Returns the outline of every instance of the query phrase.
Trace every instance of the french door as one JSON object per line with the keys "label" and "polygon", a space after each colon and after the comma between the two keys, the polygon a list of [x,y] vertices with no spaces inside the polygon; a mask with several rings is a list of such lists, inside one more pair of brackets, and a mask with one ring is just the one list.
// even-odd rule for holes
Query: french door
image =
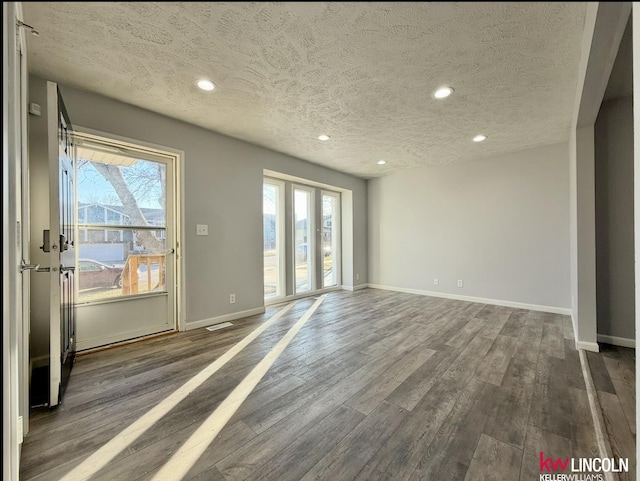
{"label": "french door", "polygon": [[269,302],[287,296],[302,296],[320,290],[339,286],[341,281],[340,193],[304,184],[278,180],[266,177],[263,184],[263,223],[265,300]]}
{"label": "french door", "polygon": [[295,294],[303,293],[315,290],[315,238],[314,234],[315,224],[313,216],[315,206],[313,201],[314,189],[298,186],[293,186],[293,211],[294,219],[293,226],[294,250],[293,254],[294,270],[294,290]]}

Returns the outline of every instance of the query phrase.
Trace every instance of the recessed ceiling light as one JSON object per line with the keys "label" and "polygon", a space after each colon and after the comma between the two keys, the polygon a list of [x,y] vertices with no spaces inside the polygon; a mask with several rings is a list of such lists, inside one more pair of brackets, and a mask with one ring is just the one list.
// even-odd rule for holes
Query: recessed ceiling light
{"label": "recessed ceiling light", "polygon": [[436,99],[442,99],[446,98],[451,95],[454,91],[454,89],[450,87],[441,87],[433,92],[433,97]]}
{"label": "recessed ceiling light", "polygon": [[386,164],[386,161],[384,160],[378,160],[377,163],[378,165],[382,165]]}
{"label": "recessed ceiling light", "polygon": [[326,141],[330,140],[330,138],[329,136],[325,134],[322,134],[318,136],[318,139],[322,141]]}
{"label": "recessed ceiling light", "polygon": [[196,82],[196,85],[201,89],[207,91],[212,91],[216,88],[215,84],[211,81],[206,79],[201,79]]}
{"label": "recessed ceiling light", "polygon": [[480,134],[478,135],[476,135],[473,139],[474,142],[482,142],[486,140],[487,138],[487,136]]}

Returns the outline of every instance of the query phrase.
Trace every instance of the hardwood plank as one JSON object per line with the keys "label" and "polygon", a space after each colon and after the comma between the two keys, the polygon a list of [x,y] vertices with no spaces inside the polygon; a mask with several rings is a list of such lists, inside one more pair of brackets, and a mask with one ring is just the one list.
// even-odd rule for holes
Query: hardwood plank
{"label": "hardwood plank", "polygon": [[578,457],[591,458],[600,456],[590,409],[587,392],[583,390],[574,388],[568,388],[571,411],[571,440],[573,457]]}
{"label": "hardwood plank", "polygon": [[[300,479],[304,477],[392,481],[412,479],[450,480],[484,476],[487,446],[495,451],[495,456],[521,451],[515,474],[494,466],[507,480],[533,474],[529,454],[535,449],[559,451],[560,442],[570,446],[572,458],[599,456],[577,353],[569,336],[567,316],[453,300],[374,290],[330,292],[311,320],[303,328],[186,476],[189,480]],[[72,374],[67,401],[56,410],[35,413],[23,445],[21,480],[53,481],[60,478],[275,313],[280,308],[269,308],[267,313],[238,321],[234,327],[215,333],[196,330],[81,356]],[[162,465],[276,343],[314,300],[298,300],[294,308],[106,465],[92,479],[151,480]],[[633,350],[604,349],[593,362],[599,375],[598,385],[610,388],[604,406],[622,446],[629,445],[629,436],[618,434],[635,414],[635,380]]]}
{"label": "hardwood plank", "polygon": [[489,350],[494,340],[484,337],[476,336],[465,348],[456,359],[443,374],[441,378],[457,382],[461,386],[466,384],[474,374],[478,366],[478,359],[482,359]]}
{"label": "hardwood plank", "polygon": [[513,309],[501,306],[486,305],[484,309],[477,314],[476,318],[486,320],[485,325],[480,332],[481,336],[491,339],[495,339],[502,330],[513,311]]}
{"label": "hardwood plank", "polygon": [[561,459],[572,458],[571,440],[548,431],[536,427],[528,424],[527,428],[519,480],[524,481],[539,479],[541,474],[552,474],[545,470],[540,471],[540,452],[544,453],[544,458]]}
{"label": "hardwood plank", "polygon": [[457,350],[450,349],[437,351],[430,358],[411,375],[387,397],[387,401],[392,403],[407,410],[412,411],[415,407],[438,381],[443,373],[447,370],[460,353]]}
{"label": "hardwood plank", "polygon": [[477,406],[485,383],[474,377],[465,388],[455,404],[451,412],[434,438],[410,477],[411,480],[450,479],[454,476],[463,478],[472,459],[478,442],[488,418],[484,411]]}
{"label": "hardwood plank", "polygon": [[[124,454],[108,465],[95,475],[91,477],[91,481],[110,481],[117,479],[137,480],[157,471],[172,454],[176,452],[195,430],[197,426],[189,425],[171,436],[161,437],[156,441],[138,449],[127,450]],[[232,452],[257,435],[241,422],[237,422],[224,429],[207,450],[208,456],[200,459],[209,468],[219,459],[226,453]],[[189,476],[198,474],[200,468],[195,466],[189,471]]]}
{"label": "hardwood plank", "polygon": [[497,479],[514,480],[518,479],[522,460],[522,450],[502,442],[482,433],[475,452],[465,477],[465,481],[493,481]]}
{"label": "hardwood plank", "polygon": [[413,412],[408,414],[397,429],[377,454],[373,465],[369,464],[365,473],[376,471],[380,473],[384,473],[392,479],[397,480],[407,480],[424,455],[434,437],[441,428],[461,394],[462,390],[457,383],[440,379],[416,406]]}
{"label": "hardwood plank", "polygon": [[530,423],[539,428],[547,430],[564,437],[569,437],[571,430],[571,408],[568,395],[564,369],[564,360],[559,358],[545,355],[541,350],[539,355],[530,414]]}
{"label": "hardwood plank", "polygon": [[454,334],[446,343],[446,345],[462,350],[476,335],[485,325],[484,320],[478,319],[470,318],[465,326]]}
{"label": "hardwood plank", "polygon": [[224,477],[218,470],[215,466],[211,466],[206,470],[201,472],[194,476],[188,475],[181,481],[227,481]]}
{"label": "hardwood plank", "polygon": [[369,384],[362,389],[346,402],[346,405],[350,406],[366,415],[370,414],[382,401],[408,378],[412,373],[426,362],[436,352],[430,349],[426,349],[420,345],[404,355],[384,372],[369,382]]}
{"label": "hardwood plank", "polygon": [[542,346],[542,351],[545,355],[565,359],[564,346],[564,332],[562,327],[556,324],[544,323],[543,327]]}
{"label": "hardwood plank", "polygon": [[233,453],[226,457],[215,465],[227,479],[245,479],[258,469],[274,456],[281,452],[298,437],[306,432],[336,409],[371,380],[375,375],[362,368],[343,378],[321,394],[313,396],[295,410],[284,417]]}
{"label": "hardwood plank", "polygon": [[593,380],[595,389],[598,391],[614,394],[616,393],[612,382],[603,360],[602,356],[598,353],[586,351],[589,367]]}
{"label": "hardwood plank", "polygon": [[265,404],[262,409],[253,412],[242,418],[235,416],[234,419],[242,419],[250,428],[260,434],[304,405],[337,386],[345,390],[345,379],[351,380],[354,376],[358,376],[358,382],[351,384],[349,388],[356,386],[360,389],[368,382],[377,376],[373,373],[361,366],[367,362],[367,357],[354,362],[349,366],[345,366],[340,370],[325,369],[322,375],[312,379]]}
{"label": "hardwood plank", "polygon": [[270,480],[279,481],[297,481],[332,450],[344,437],[356,428],[365,418],[363,414],[346,406],[340,406],[331,415],[326,417],[307,432],[296,439],[281,452],[247,478],[247,480],[266,481]]}
{"label": "hardwood plank", "polygon": [[512,358],[503,378],[501,386],[487,384],[484,389],[482,400],[478,407],[486,410],[489,417],[484,432],[490,436],[519,448],[523,448],[536,376],[536,368],[541,336],[541,328],[538,333],[537,341],[526,336],[526,332],[531,328],[525,326],[518,341]]}
{"label": "hardwood plank", "polygon": [[568,340],[575,341],[574,327],[573,324],[572,320],[570,316],[563,316],[563,331],[565,340]]}
{"label": "hardwood plank", "polygon": [[636,396],[635,355],[635,350],[627,348],[623,348],[611,346],[604,346],[602,352],[602,358],[613,385],[631,432],[636,435]]}
{"label": "hardwood plank", "polygon": [[521,309],[514,309],[505,323],[499,335],[508,336],[518,338],[522,329],[524,326],[528,311]]}
{"label": "hardwood plank", "polygon": [[586,390],[586,386],[582,372],[582,368],[579,354],[575,347],[575,341],[571,340],[565,339],[564,343],[565,361],[566,359],[565,367],[566,379],[568,383],[568,386]]}
{"label": "hardwood plank", "polygon": [[636,464],[636,439],[630,429],[617,395],[604,392],[597,393],[601,408],[607,433],[608,434],[613,456],[615,459],[622,458],[629,458],[629,471],[618,474],[620,481],[626,481],[635,480]]}
{"label": "hardwood plank", "polygon": [[408,412],[384,401],[378,408],[368,416],[348,435],[302,477],[301,481],[317,479],[353,479],[368,461],[373,457],[383,444],[393,433],[407,416]]}
{"label": "hardwood plank", "polygon": [[495,385],[500,385],[516,348],[517,343],[517,339],[513,337],[498,335],[489,350],[480,363],[475,373],[476,378]]}

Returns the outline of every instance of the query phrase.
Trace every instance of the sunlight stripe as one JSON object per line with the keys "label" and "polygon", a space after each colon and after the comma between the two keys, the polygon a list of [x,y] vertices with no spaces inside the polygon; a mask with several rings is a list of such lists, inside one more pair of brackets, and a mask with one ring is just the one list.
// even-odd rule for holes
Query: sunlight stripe
{"label": "sunlight stripe", "polygon": [[228,396],[171,457],[153,477],[151,481],[179,481],[185,476],[211,443],[224,427],[296,335],[323,301],[326,295],[322,295],[290,329],[285,335]]}
{"label": "sunlight stripe", "polygon": [[113,460],[116,456],[130,445],[210,377],[228,362],[293,307],[294,303],[290,303],[240,341],[184,384],[153,408],[113,438],[63,477],[60,481],[83,481],[88,479]]}

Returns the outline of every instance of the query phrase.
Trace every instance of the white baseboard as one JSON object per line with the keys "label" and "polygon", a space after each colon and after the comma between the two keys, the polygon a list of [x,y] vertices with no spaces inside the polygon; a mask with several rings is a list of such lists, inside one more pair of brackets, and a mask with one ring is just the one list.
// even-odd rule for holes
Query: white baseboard
{"label": "white baseboard", "polygon": [[580,341],[578,336],[577,323],[574,316],[573,312],[570,313],[573,329],[574,334],[575,346],[576,350],[581,350],[579,349],[595,352],[599,352],[599,345],[595,342]]}
{"label": "white baseboard", "polygon": [[575,340],[577,341],[575,343],[576,349],[580,349],[593,352],[599,352],[599,346],[597,342],[591,342]]}
{"label": "white baseboard", "polygon": [[361,285],[353,286],[349,286],[343,285],[342,288],[344,290],[351,291],[351,292],[360,290],[368,288],[370,286],[367,284],[359,284]]}
{"label": "white baseboard", "polygon": [[283,304],[292,301],[305,298],[312,297],[317,297],[318,295],[334,291],[340,290],[344,288],[344,286],[334,286],[330,287],[293,295],[269,299],[265,301],[265,306],[269,306]]}
{"label": "white baseboard", "polygon": [[406,293],[435,297],[487,304],[537,311],[545,312],[564,315],[571,315],[571,310],[567,308],[529,304],[517,302],[460,295],[441,292],[427,291],[415,289],[398,287],[373,284],[368,284],[368,288],[380,289]]}
{"label": "white baseboard", "polygon": [[632,348],[636,348],[636,340],[634,339],[598,334],[597,337],[598,342],[624,347]]}
{"label": "white baseboard", "polygon": [[263,307],[256,308],[247,310],[202,320],[189,322],[185,323],[185,330],[191,330],[206,327],[220,323],[239,319],[264,313],[266,309]]}

